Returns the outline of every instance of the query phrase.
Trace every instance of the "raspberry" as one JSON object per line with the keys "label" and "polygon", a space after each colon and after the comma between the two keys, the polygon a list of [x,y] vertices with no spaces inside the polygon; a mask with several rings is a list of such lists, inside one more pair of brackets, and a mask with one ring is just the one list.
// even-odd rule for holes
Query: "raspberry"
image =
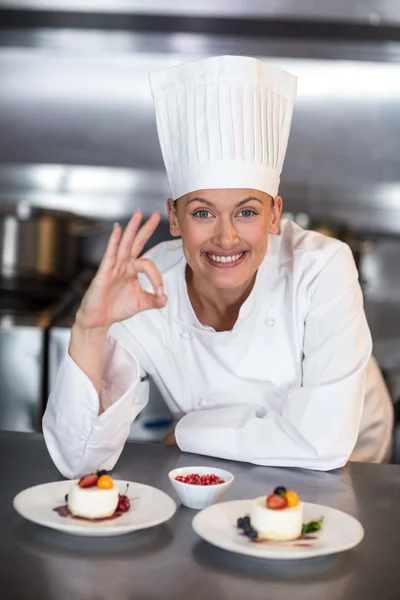
{"label": "raspberry", "polygon": [[286,498],[281,496],[277,494],[273,494],[268,496],[266,500],[266,504],[267,508],[279,510],[287,507],[287,502]]}
{"label": "raspberry", "polygon": [[80,479],[78,483],[79,487],[84,488],[90,487],[94,487],[97,483],[98,479],[98,475],[96,474],[87,474]]}

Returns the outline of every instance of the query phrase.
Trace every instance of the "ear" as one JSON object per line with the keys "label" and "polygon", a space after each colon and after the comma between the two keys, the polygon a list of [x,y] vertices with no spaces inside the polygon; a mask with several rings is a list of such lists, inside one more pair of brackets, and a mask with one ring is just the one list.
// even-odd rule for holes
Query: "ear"
{"label": "ear", "polygon": [[177,211],[173,200],[170,197],[167,201],[167,209],[169,221],[171,235],[175,237],[180,237],[181,233],[178,220]]}
{"label": "ear", "polygon": [[276,196],[273,202],[273,205],[271,211],[271,220],[270,229],[269,233],[273,234],[277,234],[279,231],[280,219],[282,211],[282,207],[283,203],[281,196]]}

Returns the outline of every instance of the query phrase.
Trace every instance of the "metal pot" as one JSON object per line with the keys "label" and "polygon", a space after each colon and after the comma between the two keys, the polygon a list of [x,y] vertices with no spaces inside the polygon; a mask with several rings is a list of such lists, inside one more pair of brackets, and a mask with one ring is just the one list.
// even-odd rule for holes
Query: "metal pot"
{"label": "metal pot", "polygon": [[0,207],[0,276],[4,278],[35,278],[57,280],[68,280],[77,272],[78,246],[78,237],[99,231],[101,225],[65,212],[35,208],[20,205],[16,207]]}

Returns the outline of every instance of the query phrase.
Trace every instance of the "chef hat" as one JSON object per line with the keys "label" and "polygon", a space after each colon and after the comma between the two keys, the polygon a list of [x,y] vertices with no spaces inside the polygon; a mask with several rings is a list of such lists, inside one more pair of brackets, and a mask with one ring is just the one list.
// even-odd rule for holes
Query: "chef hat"
{"label": "chef hat", "polygon": [[265,192],[273,197],[277,196],[289,135],[297,84],[296,77],[280,69],[248,57],[222,56],[179,65],[150,74],[150,83],[155,104],[157,128],[172,197],[176,199],[189,192],[203,189],[242,188],[254,189]]}

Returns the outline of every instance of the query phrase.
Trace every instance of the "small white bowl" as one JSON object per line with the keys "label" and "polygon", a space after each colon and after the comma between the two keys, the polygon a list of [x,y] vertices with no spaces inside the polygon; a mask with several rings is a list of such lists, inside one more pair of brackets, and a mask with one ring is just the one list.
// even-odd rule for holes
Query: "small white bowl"
{"label": "small white bowl", "polygon": [[[234,479],[233,474],[223,469],[201,466],[187,467],[177,468],[169,472],[169,478],[183,505],[189,508],[198,509],[202,509],[218,501],[224,493],[228,490]],[[196,473],[200,475],[213,474],[224,480],[224,483],[206,486],[207,485],[198,485],[185,483],[174,479],[178,476],[185,476]]]}

